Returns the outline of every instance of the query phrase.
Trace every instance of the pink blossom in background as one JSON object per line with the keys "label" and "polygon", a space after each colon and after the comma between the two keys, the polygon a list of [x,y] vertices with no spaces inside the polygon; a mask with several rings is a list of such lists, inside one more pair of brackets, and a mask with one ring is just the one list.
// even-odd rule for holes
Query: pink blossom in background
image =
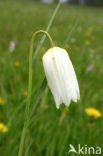
{"label": "pink blossom in background", "polygon": [[9,48],[10,52],[13,52],[17,47],[18,46],[18,42],[16,41],[11,41],[10,43],[10,47]]}

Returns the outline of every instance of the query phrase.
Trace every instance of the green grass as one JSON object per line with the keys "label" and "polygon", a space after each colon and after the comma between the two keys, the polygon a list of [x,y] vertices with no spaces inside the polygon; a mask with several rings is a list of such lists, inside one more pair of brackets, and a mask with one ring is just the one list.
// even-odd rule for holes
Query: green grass
{"label": "green grass", "polygon": [[[29,126],[25,141],[24,156],[68,156],[69,144],[73,144],[76,149],[78,144],[92,146],[99,146],[103,148],[103,140],[102,136],[103,130],[103,118],[99,118],[91,122],[91,118],[86,115],[84,111],[86,107],[93,107],[99,110],[103,113],[103,42],[103,8],[82,7],[62,5],[56,17],[50,30],[50,34],[56,46],[62,46],[78,17],[80,18],[78,25],[75,29],[66,47],[66,48],[73,63],[78,79],[80,88],[81,98],[77,104],[72,102],[69,108],[69,112],[66,113],[64,104],[58,111],[56,108],[53,97],[49,89],[47,87],[41,99],[35,109],[35,111],[32,109],[34,105],[36,95],[40,87],[44,77],[44,72],[42,64],[42,58],[43,54],[50,46],[48,40],[45,41],[38,55],[33,68],[33,90],[31,106],[32,115],[29,122]],[[7,133],[0,133],[0,156],[17,156],[20,140],[21,133],[23,126],[26,101],[26,97],[24,97],[24,91],[27,90],[28,80],[28,61],[30,41],[32,33],[40,29],[45,30],[56,6],[56,4],[52,5],[38,3],[31,1],[5,1],[1,0],[0,3],[0,97],[2,97],[4,101],[4,105],[0,107],[0,121],[7,125],[9,129]],[[11,40],[18,40],[19,45],[12,54],[9,51],[9,44]],[[87,67],[93,64],[94,66],[93,70],[86,74]],[[34,48],[36,48],[41,37],[40,35],[35,42]],[[90,37],[84,34],[89,31],[87,30],[92,28]],[[15,67],[15,61],[20,61],[20,67]],[[76,39],[75,43],[70,42],[72,38]],[[90,41],[89,45],[84,44],[86,40]],[[91,37],[95,37],[95,40],[91,40]],[[74,156],[72,152],[70,156]]]}

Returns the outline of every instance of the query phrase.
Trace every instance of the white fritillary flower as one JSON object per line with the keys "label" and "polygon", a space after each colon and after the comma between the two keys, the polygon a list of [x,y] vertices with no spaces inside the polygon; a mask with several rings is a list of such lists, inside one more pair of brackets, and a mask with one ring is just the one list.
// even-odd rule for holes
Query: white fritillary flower
{"label": "white fritillary flower", "polygon": [[58,107],[59,109],[60,104],[64,103],[68,107],[71,102],[71,100],[75,102],[77,102],[78,99],[80,99],[79,87],[78,84],[75,72],[71,61],[68,54],[65,49],[63,49],[58,47],[54,47],[52,48],[51,48],[44,54],[43,59],[43,64],[45,72],[46,77],[48,82],[48,84],[52,93],[53,94],[57,109]]}

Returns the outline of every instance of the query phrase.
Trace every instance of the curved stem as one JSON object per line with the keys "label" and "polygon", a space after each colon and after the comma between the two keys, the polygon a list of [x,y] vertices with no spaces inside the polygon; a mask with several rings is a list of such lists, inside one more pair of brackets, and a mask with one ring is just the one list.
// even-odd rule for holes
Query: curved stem
{"label": "curved stem", "polygon": [[28,94],[27,101],[25,113],[25,120],[23,130],[22,132],[20,144],[18,156],[22,156],[23,154],[24,141],[25,141],[26,132],[28,125],[29,111],[31,98],[32,88],[32,69],[33,55],[33,50],[34,40],[36,36],[40,33],[44,33],[48,38],[53,48],[54,45],[52,40],[49,34],[50,33],[45,32],[47,31],[40,30],[40,31],[35,32],[32,37],[30,45],[29,61],[29,79]]}
{"label": "curved stem", "polygon": [[[61,4],[62,4],[61,0],[59,0],[59,1],[56,7],[50,20],[46,29],[47,33],[48,32],[52,24],[57,13],[59,9]],[[36,55],[40,49],[45,40],[45,36],[44,34],[40,41],[38,46],[37,47],[35,51],[35,53],[33,57],[34,61],[36,56]]]}

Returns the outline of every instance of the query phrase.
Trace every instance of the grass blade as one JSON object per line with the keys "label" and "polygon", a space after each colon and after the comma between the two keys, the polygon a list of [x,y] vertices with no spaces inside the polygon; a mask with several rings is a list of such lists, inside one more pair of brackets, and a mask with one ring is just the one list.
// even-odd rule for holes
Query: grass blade
{"label": "grass blade", "polygon": [[[46,29],[46,33],[47,32],[49,31],[52,24],[57,13],[59,9],[61,4],[61,0],[60,0],[55,10],[54,11],[53,15],[52,16]],[[37,54],[45,40],[46,36],[44,34],[40,41],[37,48],[36,48],[33,58],[35,60]]]}
{"label": "grass blade", "polygon": [[74,25],[68,35],[65,41],[64,40],[64,45],[63,43],[62,47],[65,47],[69,40],[77,25],[79,21],[79,17],[74,24]]}
{"label": "grass blade", "polygon": [[47,83],[46,76],[43,81],[39,91],[38,92],[36,96],[36,98],[35,98],[30,111],[30,119],[31,117],[34,113],[36,107],[42,96],[47,85]]}

